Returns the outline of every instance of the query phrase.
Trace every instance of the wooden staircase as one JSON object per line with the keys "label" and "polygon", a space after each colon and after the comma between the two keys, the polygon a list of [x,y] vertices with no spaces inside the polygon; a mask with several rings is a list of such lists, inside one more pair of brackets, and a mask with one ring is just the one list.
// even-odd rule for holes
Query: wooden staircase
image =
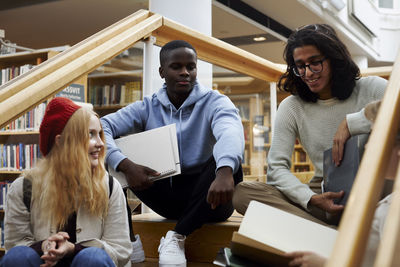
{"label": "wooden staircase", "polygon": [[[230,242],[232,237],[232,233],[238,230],[240,224],[243,216],[235,212],[227,221],[218,223],[210,223],[204,225],[188,236],[185,242],[185,252],[188,263],[207,263],[211,264],[215,258],[219,249],[222,247],[226,247],[230,246]],[[133,215],[132,218],[132,223],[135,234],[139,234],[141,239],[147,260],[145,262],[157,262],[158,254],[158,248],[161,237],[165,235],[168,230],[172,230],[177,222],[173,220],[168,220],[154,213],[143,213],[145,214]],[[153,266],[151,265],[141,265],[144,266]]]}

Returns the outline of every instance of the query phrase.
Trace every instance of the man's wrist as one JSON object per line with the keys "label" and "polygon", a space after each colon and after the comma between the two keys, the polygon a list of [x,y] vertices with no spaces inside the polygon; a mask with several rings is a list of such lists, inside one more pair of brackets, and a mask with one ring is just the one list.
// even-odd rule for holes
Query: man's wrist
{"label": "man's wrist", "polygon": [[128,163],[128,159],[126,158],[122,160],[117,167],[117,171],[124,172],[126,171]]}
{"label": "man's wrist", "polygon": [[217,177],[221,176],[224,177],[228,177],[233,176],[233,171],[231,167],[227,166],[222,166],[217,169]]}

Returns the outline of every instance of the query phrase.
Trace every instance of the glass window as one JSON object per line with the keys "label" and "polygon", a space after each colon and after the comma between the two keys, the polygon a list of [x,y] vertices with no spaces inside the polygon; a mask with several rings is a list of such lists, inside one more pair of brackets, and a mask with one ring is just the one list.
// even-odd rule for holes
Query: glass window
{"label": "glass window", "polygon": [[379,8],[388,8],[392,9],[394,8],[393,1],[394,0],[379,0]]}

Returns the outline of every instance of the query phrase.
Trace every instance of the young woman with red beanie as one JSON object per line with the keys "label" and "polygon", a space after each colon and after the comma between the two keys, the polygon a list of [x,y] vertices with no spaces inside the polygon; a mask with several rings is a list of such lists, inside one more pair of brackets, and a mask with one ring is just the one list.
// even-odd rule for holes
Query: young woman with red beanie
{"label": "young woman with red beanie", "polygon": [[[105,148],[103,131],[98,117],[91,109],[79,106],[70,100],[62,97],[56,97],[48,105],[40,129],[40,149],[43,156],[34,169],[26,171],[23,176],[13,181],[7,196],[7,207],[5,211],[5,245],[7,252],[1,261],[1,266],[124,266],[129,262],[131,246],[125,198],[121,186],[116,180],[110,183],[104,165]],[[27,206],[25,201],[27,188],[32,189],[30,204]],[[29,183],[31,187],[26,187],[23,183]]]}

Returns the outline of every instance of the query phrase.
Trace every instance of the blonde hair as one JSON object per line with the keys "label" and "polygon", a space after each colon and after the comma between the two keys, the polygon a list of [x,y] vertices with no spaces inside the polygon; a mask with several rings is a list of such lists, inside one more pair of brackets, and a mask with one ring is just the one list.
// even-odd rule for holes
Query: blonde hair
{"label": "blonde hair", "polygon": [[[94,112],[87,108],[79,108],[71,117],[62,132],[59,142],[53,146],[47,156],[40,160],[34,169],[26,172],[26,176],[32,180],[32,195],[34,201],[38,201],[38,205],[45,219],[51,220],[53,225],[61,229],[65,226],[70,215],[81,207],[85,208],[90,214],[100,217],[105,217],[108,211],[108,197],[105,176],[106,172],[104,167],[105,147],[101,149],[98,159],[99,163],[96,167],[92,169],[88,151],[89,147],[89,122],[92,115],[99,116]],[[104,135],[101,130],[100,137],[104,143]]]}

